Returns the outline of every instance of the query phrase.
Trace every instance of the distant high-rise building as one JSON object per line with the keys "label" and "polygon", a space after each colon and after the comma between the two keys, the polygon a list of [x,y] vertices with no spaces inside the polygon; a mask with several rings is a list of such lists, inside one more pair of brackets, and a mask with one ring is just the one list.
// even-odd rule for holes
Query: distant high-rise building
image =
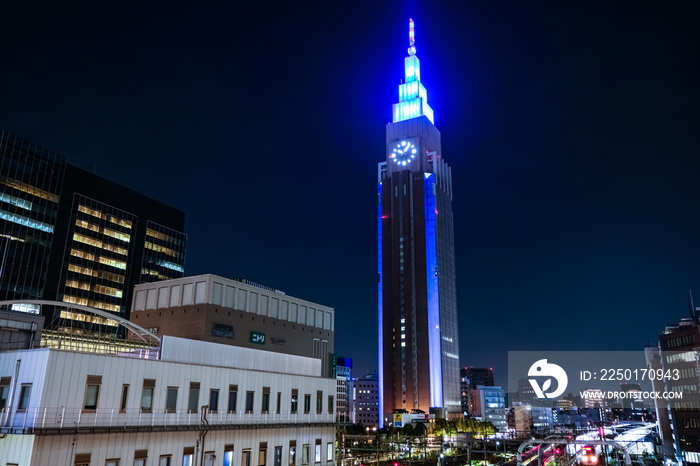
{"label": "distant high-rise building", "polygon": [[493,372],[491,368],[481,368],[465,367],[460,369],[460,395],[462,412],[468,416],[474,416],[473,411],[474,402],[473,393],[478,385],[487,386],[495,386]]}
{"label": "distant high-rise building", "polygon": [[666,453],[673,449],[678,462],[685,465],[700,464],[700,421],[697,414],[700,403],[700,381],[698,361],[698,350],[700,346],[700,309],[691,306],[692,317],[682,319],[678,325],[667,327],[659,339],[658,351],[646,350],[646,357],[650,367],[664,377],[654,377],[652,384],[655,391],[675,392],[682,395],[677,399],[665,400],[661,398],[655,400],[657,421]]}
{"label": "distant high-rise building", "polygon": [[[123,318],[128,318],[133,286],[139,283],[182,277],[184,270],[186,241],[183,212],[68,163],[65,157],[15,135],[2,131],[0,137],[0,300],[47,300],[87,306],[103,310]],[[116,332],[116,321],[103,317],[45,306],[41,310],[47,327],[57,327],[59,318],[76,326],[103,332]],[[14,309],[39,314],[40,305],[15,305]]]}
{"label": "distant high-rise building", "polygon": [[587,409],[596,408],[605,408],[604,396],[603,391],[599,388],[587,388],[582,392],[582,396],[583,408]]}
{"label": "distant high-rise building", "polygon": [[336,374],[337,384],[336,407],[336,419],[339,424],[346,424],[351,422],[349,416],[349,405],[352,401],[352,393],[350,390],[350,382],[352,379],[352,358],[338,357],[336,361]]}
{"label": "distant high-rise building", "polygon": [[420,79],[420,62],[415,54],[413,21],[410,21],[410,47],[404,64],[405,80],[399,87],[399,102],[393,106],[393,122],[386,126],[386,160],[378,165],[379,283],[379,367],[380,403],[383,415],[398,410],[421,410],[427,413],[432,409],[442,415],[459,416],[461,409],[459,385],[459,359],[451,169],[442,157],[440,133],[433,123],[433,112],[427,103],[427,92]]}
{"label": "distant high-rise building", "polygon": [[472,391],[474,399],[473,409],[471,415],[480,419],[485,422],[491,422],[498,431],[503,432],[507,430],[508,426],[506,417],[505,398],[505,391],[500,387],[479,385]]}
{"label": "distant high-rise building", "polygon": [[377,372],[374,372],[352,381],[353,401],[353,422],[369,427],[377,426],[380,420],[379,401],[379,380]]}
{"label": "distant high-rise building", "polygon": [[551,432],[554,424],[553,409],[549,407],[541,407],[524,404],[514,405],[515,428],[518,436],[545,435]]}

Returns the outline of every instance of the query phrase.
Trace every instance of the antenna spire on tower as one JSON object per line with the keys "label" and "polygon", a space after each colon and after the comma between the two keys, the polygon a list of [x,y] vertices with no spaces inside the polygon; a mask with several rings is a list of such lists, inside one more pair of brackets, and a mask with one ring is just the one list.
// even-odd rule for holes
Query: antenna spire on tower
{"label": "antenna spire on tower", "polygon": [[411,57],[412,56],[416,54],[415,42],[414,23],[412,19],[409,19],[409,43],[410,47],[408,49],[408,53]]}

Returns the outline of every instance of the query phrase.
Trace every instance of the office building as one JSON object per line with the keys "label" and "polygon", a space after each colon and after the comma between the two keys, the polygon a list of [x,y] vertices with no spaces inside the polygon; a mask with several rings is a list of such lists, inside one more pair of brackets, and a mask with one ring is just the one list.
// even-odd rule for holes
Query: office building
{"label": "office building", "polygon": [[478,385],[487,386],[495,386],[493,371],[491,368],[481,368],[465,367],[460,369],[460,399],[462,412],[466,416],[474,416],[473,411],[474,402],[473,393]]}
{"label": "office building", "polygon": [[410,24],[408,57],[404,60],[405,81],[399,86],[399,102],[393,106],[393,122],[386,126],[386,160],[378,165],[378,221],[379,369],[380,403],[383,414],[390,414],[397,410],[433,412],[445,417],[461,417],[459,381],[459,352],[456,295],[451,170],[442,157],[440,133],[433,123],[433,112],[427,102],[427,91],[421,82],[420,65],[415,48],[413,20]]}
{"label": "office building", "polygon": [[[0,247],[2,262],[0,269],[0,300],[37,300],[58,301],[101,309],[128,319],[133,287],[138,283],[181,277],[184,271],[186,241],[183,212],[68,163],[65,157],[3,130],[0,135]],[[102,317],[35,304],[15,304],[12,309],[44,315],[46,327],[82,327],[83,331],[116,332],[116,321]]]}
{"label": "office building", "polygon": [[598,408],[605,408],[604,393],[600,388],[587,388],[582,392],[582,396],[583,408],[587,409]]}
{"label": "office building", "polygon": [[0,353],[0,402],[5,406],[0,417],[0,464],[33,465],[205,465],[278,466],[333,465],[334,459],[335,425],[335,380],[321,377],[321,363],[318,359],[164,336],[158,352],[140,353],[101,354],[44,348]]}
{"label": "office building", "polygon": [[498,432],[503,432],[507,431],[508,425],[506,417],[505,392],[501,387],[478,385],[473,392],[475,401],[474,403],[472,416],[486,422],[491,422]]}
{"label": "office building", "polygon": [[700,408],[700,379],[698,365],[698,348],[700,348],[700,308],[694,308],[691,304],[691,317],[682,319],[677,325],[667,327],[660,336],[658,349],[654,351],[647,349],[645,356],[652,369],[656,368],[659,374],[669,374],[669,378],[663,377],[661,381],[657,380],[652,381],[654,390],[662,392],[674,392],[682,395],[676,399],[669,400],[655,399],[656,416],[659,427],[659,432],[667,455],[671,449],[677,461],[685,465],[700,464],[700,420],[697,413]]}
{"label": "office building", "polygon": [[514,406],[514,416],[516,433],[518,437],[525,437],[541,435],[546,435],[550,433],[554,424],[553,409],[549,407],[544,407],[521,404]]}
{"label": "office building", "polygon": [[314,358],[321,360],[323,377],[334,377],[332,356],[334,352],[334,312],[332,308],[290,296],[279,290],[244,280],[235,280],[206,274],[137,285],[135,289],[130,320],[158,335],[167,335]]}
{"label": "office building", "polygon": [[[661,443],[661,449],[664,456],[668,458],[677,458],[676,451],[676,447],[673,436],[673,430],[671,422],[672,417],[668,400],[661,398],[656,398],[654,401],[655,414],[657,429]],[[662,355],[658,346],[645,348],[645,358],[649,369],[653,371],[662,371]],[[651,382],[653,391],[658,392],[663,392],[665,388],[664,380],[655,378]]]}
{"label": "office building", "polygon": [[353,403],[353,422],[368,427],[375,427],[379,425],[380,418],[379,403],[379,378],[377,372],[374,372],[352,381],[353,392],[354,396]]}
{"label": "office building", "polygon": [[350,386],[352,379],[352,358],[338,357],[336,360],[336,376],[337,384],[336,407],[336,415],[337,421],[341,426],[352,422],[349,415],[350,411],[350,406],[352,402],[352,393]]}

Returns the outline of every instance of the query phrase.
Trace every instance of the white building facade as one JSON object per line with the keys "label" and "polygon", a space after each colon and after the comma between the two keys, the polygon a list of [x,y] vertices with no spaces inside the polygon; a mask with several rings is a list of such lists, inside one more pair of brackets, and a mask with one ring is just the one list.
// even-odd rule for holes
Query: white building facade
{"label": "white building facade", "polygon": [[478,412],[474,415],[485,422],[491,422],[498,432],[503,432],[507,431],[508,427],[506,416],[505,399],[505,394],[503,388],[496,386],[487,386],[479,385],[476,390],[478,397]]}
{"label": "white building facade", "polygon": [[292,466],[332,465],[334,460],[336,380],[321,377],[321,361],[317,359],[165,336],[162,340],[160,352],[114,355],[75,352],[44,348],[0,353],[0,433],[0,464],[39,465],[175,466],[181,465]]}

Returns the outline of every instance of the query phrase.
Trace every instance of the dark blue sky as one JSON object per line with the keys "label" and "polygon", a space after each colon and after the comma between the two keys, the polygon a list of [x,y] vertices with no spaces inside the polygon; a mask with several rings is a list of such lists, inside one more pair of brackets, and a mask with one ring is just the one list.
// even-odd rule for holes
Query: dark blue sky
{"label": "dark blue sky", "polygon": [[376,164],[384,158],[384,129],[395,103],[407,44],[407,21],[413,16],[423,81],[443,139],[443,155],[453,168],[461,355],[463,365],[495,366],[499,383],[505,383],[507,350],[638,350],[685,314],[687,289],[700,285],[699,201],[700,91],[698,8],[691,2],[544,3],[471,1],[394,3],[359,0],[354,2],[263,2],[235,5],[231,2],[15,2],[4,6],[0,26],[0,126],[66,155],[70,161],[186,211],[189,240],[186,272],[248,278],[336,308],[336,352],[355,359],[358,376],[376,367]]}

